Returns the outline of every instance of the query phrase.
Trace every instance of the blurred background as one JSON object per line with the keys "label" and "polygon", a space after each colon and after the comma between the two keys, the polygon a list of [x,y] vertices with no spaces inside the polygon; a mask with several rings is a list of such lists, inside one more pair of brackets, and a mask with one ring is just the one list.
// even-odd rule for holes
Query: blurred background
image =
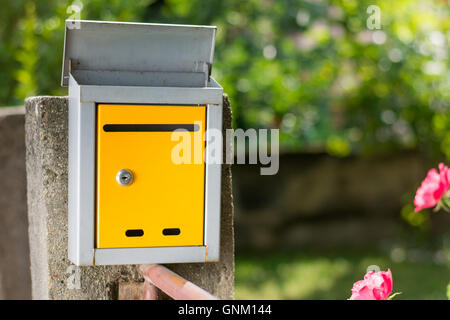
{"label": "blurred background", "polygon": [[[353,282],[362,278],[369,266],[376,265],[383,269],[391,268],[394,278],[394,291],[404,292],[398,299],[445,299],[450,276],[450,215],[443,212],[414,212],[413,197],[428,169],[450,159],[450,76],[449,67],[450,13],[448,0],[359,1],[355,0],[189,0],[77,0],[73,1],[47,0],[1,0],[0,24],[0,106],[21,106],[25,97],[35,95],[67,95],[67,89],[60,87],[65,18],[77,19],[214,25],[218,27],[212,76],[221,84],[232,101],[234,128],[280,128],[280,170],[276,176],[261,176],[257,165],[233,165],[236,241],[236,299],[347,299]],[[381,25],[375,26],[370,5],[378,5]]]}

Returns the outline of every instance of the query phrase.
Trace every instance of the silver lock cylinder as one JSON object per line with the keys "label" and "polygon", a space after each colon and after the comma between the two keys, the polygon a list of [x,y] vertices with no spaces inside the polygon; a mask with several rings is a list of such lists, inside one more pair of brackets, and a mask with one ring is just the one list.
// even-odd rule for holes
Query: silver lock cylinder
{"label": "silver lock cylinder", "polygon": [[131,184],[133,180],[133,176],[131,172],[127,169],[123,169],[119,171],[116,176],[116,181],[117,181],[119,185],[124,186],[130,185]]}

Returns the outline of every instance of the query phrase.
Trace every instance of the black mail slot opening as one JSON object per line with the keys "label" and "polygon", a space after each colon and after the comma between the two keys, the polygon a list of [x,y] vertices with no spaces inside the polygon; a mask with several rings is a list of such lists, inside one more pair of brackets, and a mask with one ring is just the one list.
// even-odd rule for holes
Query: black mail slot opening
{"label": "black mail slot opening", "polygon": [[127,230],[125,233],[127,237],[140,237],[144,235],[144,231],[141,229],[129,229],[131,230]]}
{"label": "black mail slot opening", "polygon": [[162,234],[166,236],[173,235],[179,235],[180,233],[180,229],[178,228],[165,228],[167,229],[163,229],[162,233],[164,233]]}
{"label": "black mail slot opening", "polygon": [[200,128],[198,124],[107,124],[102,127],[105,132],[172,132],[178,129],[182,129],[188,131],[198,131]]}

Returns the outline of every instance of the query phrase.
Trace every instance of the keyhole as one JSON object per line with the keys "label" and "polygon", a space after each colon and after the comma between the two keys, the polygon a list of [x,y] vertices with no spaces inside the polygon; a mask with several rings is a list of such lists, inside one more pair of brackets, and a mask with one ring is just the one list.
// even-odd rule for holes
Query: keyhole
{"label": "keyhole", "polygon": [[132,173],[128,170],[127,169],[123,169],[119,171],[116,176],[116,179],[119,184],[120,185],[124,186],[128,185],[132,182],[133,178],[133,177]]}

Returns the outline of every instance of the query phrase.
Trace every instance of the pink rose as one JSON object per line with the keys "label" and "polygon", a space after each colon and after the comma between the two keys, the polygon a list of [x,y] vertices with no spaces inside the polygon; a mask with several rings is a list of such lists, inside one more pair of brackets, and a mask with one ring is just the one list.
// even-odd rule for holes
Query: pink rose
{"label": "pink rose", "polygon": [[418,189],[414,200],[415,210],[417,212],[425,208],[428,208],[436,206],[440,200],[446,193],[450,186],[450,169],[442,163],[440,163],[439,168],[440,172],[433,168],[428,172],[427,176]]}
{"label": "pink rose", "polygon": [[387,272],[383,271],[376,272],[370,271],[364,276],[364,280],[361,280],[354,283],[352,290],[352,296],[347,300],[386,300],[389,296],[392,291],[393,285],[393,281],[392,274],[389,268]]}
{"label": "pink rose", "polygon": [[448,189],[450,186],[450,169],[442,163],[440,163],[439,166],[440,173],[441,179],[443,182],[443,183],[447,184]]}

